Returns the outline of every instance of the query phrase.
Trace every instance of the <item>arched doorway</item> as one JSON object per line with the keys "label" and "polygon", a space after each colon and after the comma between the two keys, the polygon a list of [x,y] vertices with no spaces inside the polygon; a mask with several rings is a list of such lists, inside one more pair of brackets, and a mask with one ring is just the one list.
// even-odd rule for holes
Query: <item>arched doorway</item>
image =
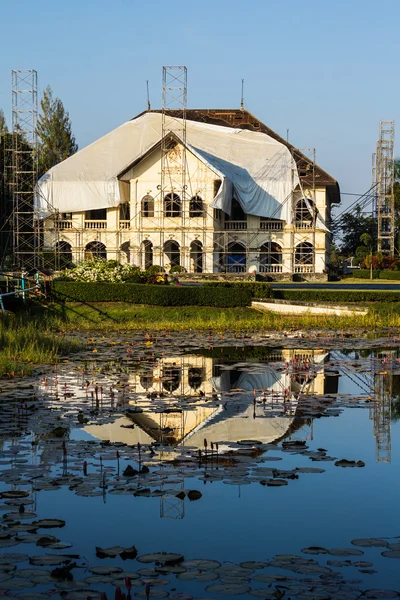
{"label": "arched doorway", "polygon": [[246,249],[244,244],[240,242],[232,242],[227,246],[226,263],[226,272],[235,273],[246,272]]}
{"label": "arched doorway", "polygon": [[85,248],[85,260],[100,259],[106,261],[107,259],[107,253],[105,244],[99,241],[94,241],[87,244]]}
{"label": "arched doorway", "polygon": [[126,242],[121,245],[120,252],[120,259],[123,264],[130,264],[130,242]]}
{"label": "arched doorway", "polygon": [[194,273],[203,273],[203,247],[201,241],[196,240],[191,243],[190,248],[190,259],[191,267],[190,271]]}
{"label": "arched doorway", "polygon": [[67,242],[62,240],[56,243],[56,253],[59,258],[58,264],[59,262],[59,268],[62,269],[69,268],[72,264],[72,245]]}
{"label": "arched doorway", "polygon": [[141,259],[142,266],[145,270],[149,268],[149,267],[153,265],[153,245],[151,241],[147,240],[146,240],[142,242],[142,261]]}
{"label": "arched doorway", "polygon": [[314,249],[313,245],[309,242],[302,242],[296,246],[295,253],[295,272],[312,272],[314,263]]}
{"label": "arched doorway", "polygon": [[273,242],[265,242],[260,248],[259,271],[262,272],[282,272],[282,249],[277,243]]}
{"label": "arched doorway", "polygon": [[179,243],[173,240],[169,240],[164,243],[164,252],[171,267],[180,265],[180,248]]}

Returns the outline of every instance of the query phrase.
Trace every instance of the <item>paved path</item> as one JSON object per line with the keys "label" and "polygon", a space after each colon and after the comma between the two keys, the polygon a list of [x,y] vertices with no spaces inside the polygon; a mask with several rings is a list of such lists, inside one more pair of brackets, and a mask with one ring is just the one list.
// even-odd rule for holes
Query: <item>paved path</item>
{"label": "paved path", "polygon": [[282,289],[306,289],[313,290],[311,289],[332,290],[369,290],[374,291],[378,290],[385,291],[396,291],[400,292],[400,284],[398,283],[379,284],[375,283],[350,283],[348,284],[339,282],[339,283],[286,283],[275,282],[271,283],[271,288]]}

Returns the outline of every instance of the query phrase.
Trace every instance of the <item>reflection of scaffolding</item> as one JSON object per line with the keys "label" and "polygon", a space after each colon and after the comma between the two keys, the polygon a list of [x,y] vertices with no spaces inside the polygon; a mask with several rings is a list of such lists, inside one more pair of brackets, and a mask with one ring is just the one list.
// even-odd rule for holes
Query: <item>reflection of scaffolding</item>
{"label": "reflection of scaffolding", "polygon": [[[377,372],[374,376],[374,400],[371,417],[373,420],[374,435],[376,439],[376,460],[379,462],[391,462],[391,416],[393,377],[392,373],[388,371]],[[392,358],[389,354],[389,360]]]}
{"label": "reflection of scaffolding", "polygon": [[395,218],[394,195],[394,121],[380,121],[380,136],[377,143],[376,156],[376,164],[374,169],[377,185],[377,198],[376,202],[378,225],[378,252],[392,256],[394,255],[395,247],[394,243],[395,237]]}
{"label": "reflection of scaffolding", "polygon": [[12,70],[12,175],[13,209],[13,257],[16,267],[30,269],[37,267],[38,234],[36,230],[38,223],[34,210],[34,196],[38,173],[37,156],[37,121],[38,109],[37,86],[37,72],[33,70]]}

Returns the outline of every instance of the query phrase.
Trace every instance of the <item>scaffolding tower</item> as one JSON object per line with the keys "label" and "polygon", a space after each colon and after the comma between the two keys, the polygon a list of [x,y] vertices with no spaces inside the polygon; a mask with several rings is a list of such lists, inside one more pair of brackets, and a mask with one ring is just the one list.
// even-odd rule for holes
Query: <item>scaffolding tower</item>
{"label": "scaffolding tower", "polygon": [[380,121],[380,134],[376,149],[376,156],[375,173],[377,189],[376,204],[376,210],[378,225],[378,252],[394,257],[395,247],[395,218],[394,195],[394,121]]}
{"label": "scaffolding tower", "polygon": [[12,188],[13,210],[13,260],[16,268],[30,270],[37,267],[38,257],[38,220],[35,215],[34,202],[35,188],[38,176],[37,127],[38,106],[37,75],[36,70],[12,70]]}

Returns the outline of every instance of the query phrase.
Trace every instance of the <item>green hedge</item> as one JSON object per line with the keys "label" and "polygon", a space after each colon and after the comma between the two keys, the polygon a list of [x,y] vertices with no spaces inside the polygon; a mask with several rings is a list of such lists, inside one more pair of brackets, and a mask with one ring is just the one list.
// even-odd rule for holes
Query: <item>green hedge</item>
{"label": "green hedge", "polygon": [[[400,280],[400,271],[382,270],[373,270],[373,279],[396,280]],[[358,270],[354,270],[351,276],[352,277],[363,279],[370,279],[370,271],[366,269],[362,269]]]}
{"label": "green hedge", "polygon": [[246,282],[213,281],[211,282],[207,282],[203,285],[206,287],[221,288],[234,288],[236,294],[236,290],[242,290],[240,289],[250,290],[252,298],[256,298],[260,299],[269,298],[273,297],[273,291],[269,283],[252,281]]}
{"label": "green hedge", "polygon": [[234,307],[250,305],[252,293],[250,289],[239,289],[235,290],[212,288],[203,286],[195,287],[167,286],[162,285],[92,282],[87,283],[77,282],[53,281],[51,288],[53,298],[60,301],[95,302],[125,302],[133,304],[168,306],[197,306]]}
{"label": "green hedge", "polygon": [[[370,270],[368,269],[364,269],[356,270],[355,268],[350,276],[351,277],[363,279],[370,279]],[[380,271],[378,270],[374,270],[372,271],[373,277],[373,279],[379,279],[379,275]]]}
{"label": "green hedge", "polygon": [[353,290],[349,291],[345,290],[324,290],[318,289],[314,290],[302,289],[273,289],[273,298],[280,299],[297,301],[314,302],[349,303],[366,302],[400,302],[400,292],[394,291],[376,290]]}

